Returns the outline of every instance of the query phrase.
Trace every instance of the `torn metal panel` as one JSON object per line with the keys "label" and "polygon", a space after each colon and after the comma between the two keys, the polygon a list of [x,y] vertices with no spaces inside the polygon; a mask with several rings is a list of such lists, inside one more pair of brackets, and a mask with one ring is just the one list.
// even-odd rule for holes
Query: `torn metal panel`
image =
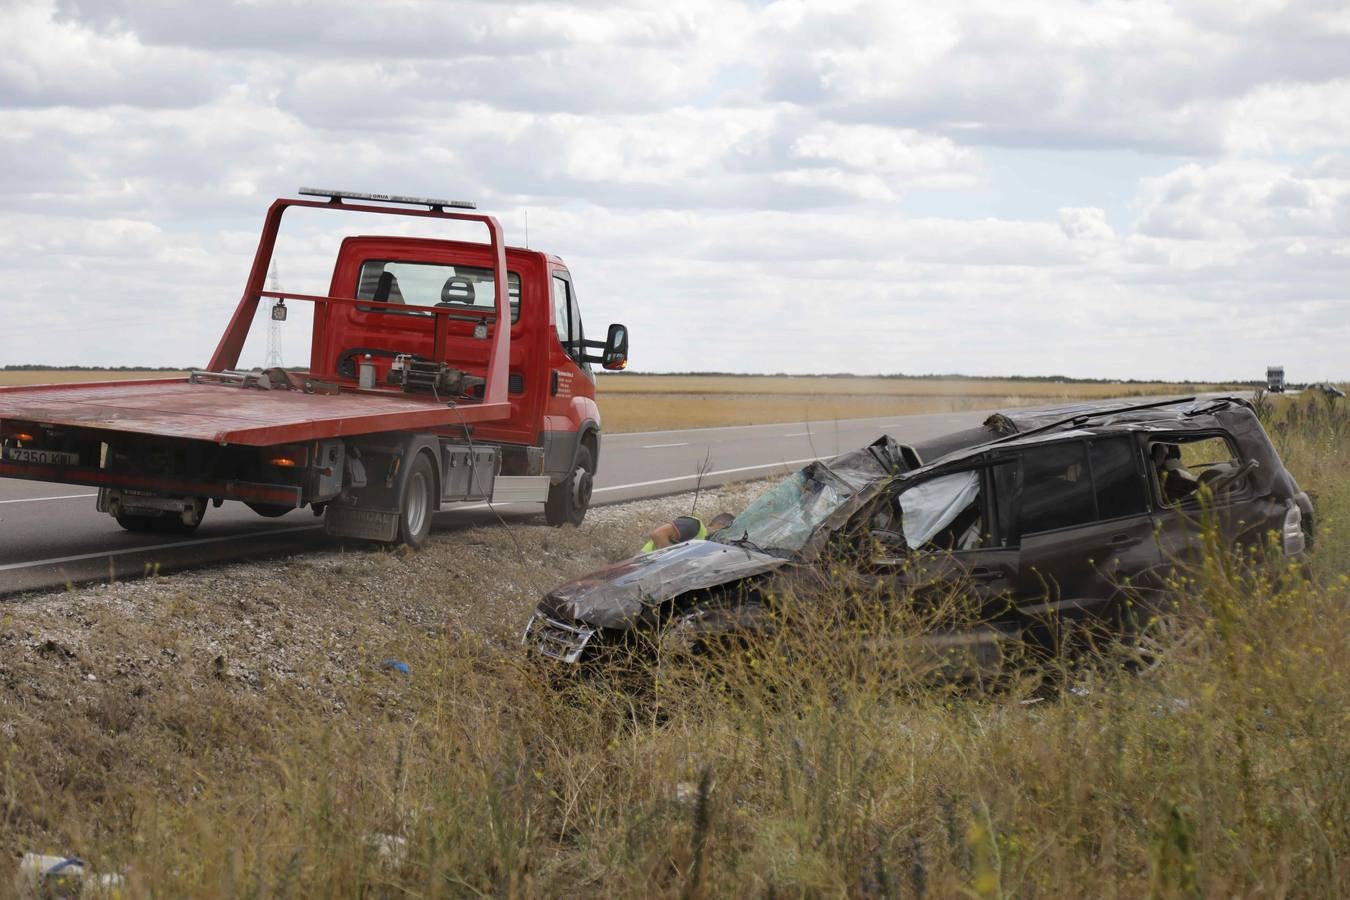
{"label": "torn metal panel", "polygon": [[549,593],[540,608],[555,618],[611,629],[627,628],[636,622],[645,609],[656,607],[682,594],[710,588],[775,570],[787,563],[786,559],[740,547],[699,540],[691,540],[626,560],[567,584]]}

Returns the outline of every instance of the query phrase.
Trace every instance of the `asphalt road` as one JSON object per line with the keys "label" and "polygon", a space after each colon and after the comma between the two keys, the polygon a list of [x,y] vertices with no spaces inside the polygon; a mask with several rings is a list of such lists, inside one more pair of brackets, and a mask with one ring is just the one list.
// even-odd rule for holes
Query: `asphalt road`
{"label": "asphalt road", "polygon": [[[79,486],[0,479],[0,594],[95,581],[118,580],[221,561],[339,546],[343,541],[323,535],[319,521],[307,510],[298,510],[277,519],[263,519],[236,502],[208,511],[202,525],[191,535],[136,534],[124,531],[109,517],[94,510],[95,491]],[[979,424],[988,412],[966,412],[809,423],[795,423],[604,435],[593,503],[609,503],[688,490],[697,484],[701,470],[705,486],[770,476],[795,469],[809,460],[856,448],[887,432],[904,443]],[[496,518],[483,504],[461,504],[437,515],[434,528],[447,532]],[[513,519],[541,515],[541,504],[498,505],[497,511]]]}

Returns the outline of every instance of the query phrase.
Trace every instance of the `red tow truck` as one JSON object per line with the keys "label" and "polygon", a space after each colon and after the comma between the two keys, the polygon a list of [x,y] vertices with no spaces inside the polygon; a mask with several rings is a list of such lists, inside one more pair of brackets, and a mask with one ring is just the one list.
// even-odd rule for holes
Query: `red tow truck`
{"label": "red tow truck", "polygon": [[[301,188],[301,199],[278,199],[270,206],[245,291],[207,367],[185,378],[0,388],[0,476],[96,486],[98,508],[129,530],[189,531],[199,525],[208,504],[237,499],[267,518],[309,505],[333,535],[421,546],[429,533],[433,510],[456,501],[543,502],[550,524],[580,523],[587,511],[600,450],[600,420],[591,365],[620,370],[627,364],[628,334],[624,325],[610,324],[605,342],[586,340],[572,278],[562,260],[542,252],[506,246],[499,221],[466,202]],[[264,290],[284,212],[295,207],[479,223],[488,231],[486,243],[416,237],[350,236],[341,241],[327,296]],[[314,303],[310,365],[306,371],[236,369],[262,299],[273,300],[272,319],[285,320],[288,303]]]}

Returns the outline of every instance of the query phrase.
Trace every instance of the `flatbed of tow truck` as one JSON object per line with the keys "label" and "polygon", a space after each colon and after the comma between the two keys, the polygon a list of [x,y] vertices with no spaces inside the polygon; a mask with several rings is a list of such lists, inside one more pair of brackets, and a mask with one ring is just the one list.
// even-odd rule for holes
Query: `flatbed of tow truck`
{"label": "flatbed of tow truck", "polygon": [[[452,408],[428,395],[408,395],[385,390],[341,390],[335,395],[279,390],[268,390],[213,383],[194,383],[187,378],[67,385],[53,385],[0,388],[0,418],[43,424],[258,447],[296,442],[411,429],[439,429],[502,418],[509,413],[509,404],[466,403]],[[7,474],[12,464],[5,460],[0,471]]]}

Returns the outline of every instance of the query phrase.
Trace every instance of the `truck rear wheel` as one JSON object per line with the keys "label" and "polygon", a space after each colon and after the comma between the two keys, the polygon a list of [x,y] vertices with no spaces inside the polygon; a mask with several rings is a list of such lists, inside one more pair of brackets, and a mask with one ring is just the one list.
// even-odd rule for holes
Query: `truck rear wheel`
{"label": "truck rear wheel", "polygon": [[404,481],[399,506],[399,541],[417,549],[424,545],[429,534],[435,505],[435,490],[436,482],[432,466],[425,454],[418,453]]}
{"label": "truck rear wheel", "polygon": [[208,506],[206,497],[195,497],[191,507],[179,513],[168,513],[153,520],[154,529],[164,533],[177,534],[187,533],[195,530],[200,524]]}
{"label": "truck rear wheel", "polygon": [[595,465],[589,445],[579,444],[572,470],[565,480],[550,487],[545,509],[546,520],[550,525],[559,526],[567,524],[580,525],[586,514],[592,494]]}
{"label": "truck rear wheel", "polygon": [[154,522],[154,518],[150,516],[145,515],[118,513],[115,518],[119,526],[130,532],[144,532],[150,530]]}
{"label": "truck rear wheel", "polygon": [[258,503],[246,501],[245,505],[260,516],[267,518],[277,518],[282,516],[293,510],[296,507],[277,504]]}

